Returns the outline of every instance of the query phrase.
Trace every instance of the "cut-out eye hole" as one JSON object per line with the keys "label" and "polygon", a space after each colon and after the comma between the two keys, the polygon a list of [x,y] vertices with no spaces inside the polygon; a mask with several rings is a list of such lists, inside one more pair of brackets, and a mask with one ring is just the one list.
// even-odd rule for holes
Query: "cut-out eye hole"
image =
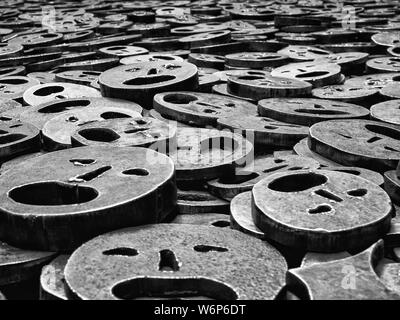
{"label": "cut-out eye hole", "polygon": [[84,166],[96,163],[96,160],[92,159],[73,159],[69,160],[73,165],[78,166]]}
{"label": "cut-out eye hole", "polygon": [[228,221],[223,220],[219,220],[217,221],[216,221],[212,223],[211,224],[211,225],[216,227],[223,228],[230,227],[230,222]]}
{"label": "cut-out eye hole", "polygon": [[366,189],[354,189],[356,190],[351,190],[346,193],[349,195],[355,197],[361,197],[365,196],[368,192],[368,190]]}
{"label": "cut-out eye hole", "polygon": [[134,169],[129,169],[122,172],[125,175],[145,176],[149,175],[149,171],[143,168],[132,168]]}
{"label": "cut-out eye hole", "polygon": [[124,256],[131,257],[136,256],[139,254],[137,250],[132,248],[124,247],[118,247],[120,248],[116,248],[104,251],[103,254],[103,255],[110,256]]}
{"label": "cut-out eye hole", "polygon": [[195,245],[193,249],[198,252],[207,253],[212,251],[215,252],[225,252],[229,251],[227,248],[214,246],[204,245]]}

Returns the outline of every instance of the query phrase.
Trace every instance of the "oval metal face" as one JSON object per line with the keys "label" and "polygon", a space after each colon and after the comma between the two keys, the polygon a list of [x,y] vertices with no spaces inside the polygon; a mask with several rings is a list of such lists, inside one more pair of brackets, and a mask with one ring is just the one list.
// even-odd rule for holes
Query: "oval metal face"
{"label": "oval metal face", "polygon": [[[76,297],[83,299],[137,299],[145,297],[172,298],[195,298],[239,300],[246,299],[274,299],[283,285],[287,267],[284,259],[276,249],[266,243],[236,231],[213,227],[194,225],[161,224],[147,226],[143,228],[124,229],[95,238],[75,251],[68,262],[65,271],[67,284]],[[96,285],[91,279],[96,278]],[[141,290],[143,284],[147,289]],[[105,270],[115,270],[110,273]],[[239,271],[240,277],[236,276]]]}
{"label": "oval metal face", "polygon": [[392,205],[390,199],[383,189],[369,181],[351,174],[324,170],[304,171],[276,173],[264,179],[255,185],[252,191],[254,209],[253,216],[256,226],[276,241],[284,245],[303,248],[310,251],[325,252],[352,251],[357,248],[364,248],[378,239],[389,230],[392,211]]}
{"label": "oval metal face", "polygon": [[31,87],[23,93],[23,98],[26,103],[32,106],[37,106],[44,103],[49,102],[60,99],[80,98],[87,97],[102,97],[99,91],[93,88],[86,86],[69,83],[54,82],[52,83],[36,85]]}
{"label": "oval metal face", "polygon": [[72,135],[71,140],[73,146],[104,146],[127,147],[131,146],[146,147],[154,143],[170,143],[169,141],[175,138],[176,128],[160,120],[149,117],[140,117],[128,119],[116,119],[90,122],[90,123],[80,125]]}
{"label": "oval metal face", "polygon": [[315,87],[319,87],[327,85],[338,84],[340,80],[341,76],[341,68],[339,65],[331,63],[324,64],[314,61],[309,62],[297,63],[290,64],[274,69],[270,74],[275,77],[280,77],[293,78],[298,80],[302,80],[311,83]]}
{"label": "oval metal face", "polygon": [[53,117],[44,124],[42,130],[44,145],[48,150],[56,150],[71,147],[71,137],[75,131],[83,125],[89,123],[102,121],[110,119],[137,118],[142,117],[139,113],[131,109],[116,107],[86,107],[84,108],[77,108],[67,112],[63,112],[58,115]]}
{"label": "oval metal face", "polygon": [[256,114],[256,108],[254,104],[234,98],[213,94],[200,93],[196,92],[180,91],[178,92],[169,92],[157,94],[154,98],[153,106],[156,111],[170,119],[193,125],[204,126],[209,125],[216,126],[218,118],[231,115],[236,115],[239,117],[246,114]]}
{"label": "oval metal face", "polygon": [[99,98],[81,97],[83,98],[67,99],[51,101],[47,103],[41,104],[32,108],[25,108],[20,111],[15,110],[14,112],[11,110],[4,113],[7,116],[17,117],[23,121],[29,122],[37,127],[37,128],[42,129],[45,123],[51,119],[59,115],[70,112],[77,109],[90,108],[96,108],[100,110],[106,108],[112,108],[125,109],[126,112],[133,113],[137,113],[141,114],[143,110],[139,105],[125,100],[106,98]]}
{"label": "oval metal face", "polygon": [[373,118],[387,123],[398,125],[400,125],[400,100],[390,100],[392,101],[388,101],[377,104],[372,106],[370,110],[372,119]]}
{"label": "oval metal face", "polygon": [[4,121],[0,122],[0,163],[4,163],[3,162],[24,154],[34,152],[40,150],[40,133],[38,129],[34,126],[28,123],[24,123],[16,120],[12,120],[10,121]]}
{"label": "oval metal face", "polygon": [[310,149],[327,158],[344,165],[365,167],[365,168],[380,172],[396,168],[400,158],[400,150],[399,146],[400,136],[400,130],[397,126],[375,121],[365,120],[335,120],[321,122],[314,125],[310,128],[309,143]]}
{"label": "oval metal face", "polygon": [[253,140],[252,142],[257,145],[281,147],[291,147],[308,135],[308,127],[299,125],[282,122],[258,115],[253,115],[243,116],[239,118],[233,115],[231,116],[218,119],[218,127],[231,129],[246,135],[247,139]]}
{"label": "oval metal face", "polygon": [[110,69],[102,73],[99,79],[101,90],[104,96],[118,98],[123,96],[126,100],[137,102],[146,108],[150,108],[154,95],[159,92],[186,89],[195,89],[198,84],[198,71],[196,66],[190,63],[175,61],[166,61],[162,62],[143,62],[130,65],[126,65]]}
{"label": "oval metal face", "polygon": [[279,121],[309,126],[321,121],[328,120],[356,118],[365,118],[369,116],[369,110],[359,105],[327,100],[303,98],[291,99],[279,98],[281,99],[267,99],[259,101],[258,106],[258,110],[261,115],[270,117]]}
{"label": "oval metal face", "polygon": [[276,156],[275,157],[269,155],[265,156],[259,156],[255,158],[253,162],[242,168],[237,168],[234,174],[207,182],[207,185],[210,192],[216,196],[230,201],[233,198],[238,194],[252,189],[255,184],[264,178],[276,172],[284,171],[303,170],[307,169],[312,170],[318,169],[320,165],[317,161],[311,158],[301,157],[296,155]]}
{"label": "oval metal face", "polygon": [[[24,166],[13,167],[0,176],[1,183],[0,194],[1,202],[0,211],[2,212],[0,233],[10,244],[33,247],[49,250],[70,250],[85,241],[107,230],[112,230],[126,226],[138,225],[162,221],[176,205],[175,171],[172,159],[148,149],[141,148],[82,147],[68,150],[50,153],[24,161]],[[34,217],[33,221],[26,217]]]}

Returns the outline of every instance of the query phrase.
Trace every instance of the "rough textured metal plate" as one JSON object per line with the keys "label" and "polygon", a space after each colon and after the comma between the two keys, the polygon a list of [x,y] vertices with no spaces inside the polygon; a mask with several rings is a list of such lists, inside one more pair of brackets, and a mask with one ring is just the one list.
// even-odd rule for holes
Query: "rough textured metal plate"
{"label": "rough textured metal plate", "polygon": [[366,250],[354,256],[339,260],[325,263],[317,264],[308,267],[293,269],[290,270],[287,275],[288,284],[299,289],[308,299],[315,300],[396,300],[400,299],[400,295],[390,289],[381,281],[376,272],[375,267],[382,258],[384,254],[383,241],[379,241]]}
{"label": "rough textured metal plate", "polygon": [[206,182],[209,191],[216,196],[228,200],[230,200],[240,193],[251,190],[256,183],[266,177],[276,172],[284,171],[303,170],[307,169],[312,170],[318,169],[320,165],[316,160],[295,155],[288,155],[279,157],[264,156],[256,157],[252,163],[242,168],[237,168],[235,173],[233,175]]}
{"label": "rough textured metal plate", "polygon": [[[70,250],[98,234],[124,227],[159,222],[173,209],[176,203],[176,192],[174,168],[172,161],[166,157],[151,150],[143,148],[82,147],[51,153],[24,161],[24,167],[16,167],[6,171],[0,178],[1,182],[0,193],[1,202],[0,209],[0,218],[1,222],[0,233],[2,239],[6,239],[11,245],[27,246],[44,250]],[[159,162],[148,161],[156,156]]]}
{"label": "rough textured metal plate", "polygon": [[179,215],[170,223],[179,224],[189,224],[198,225],[213,226],[219,228],[230,228],[230,220],[229,215],[224,214],[212,213],[204,213],[206,214],[184,215]]}
{"label": "rough textured metal plate", "polygon": [[384,173],[384,181],[385,179],[384,187],[387,192],[395,204],[400,205],[400,178],[396,172],[396,170],[392,170]]}
{"label": "rough textured metal plate", "polygon": [[140,103],[144,107],[150,108],[154,95],[161,91],[186,90],[195,89],[198,84],[197,67],[189,63],[174,61],[167,62],[148,62],[136,63],[132,65],[126,65],[110,69],[101,74],[99,78],[99,82],[103,96],[121,98]]}
{"label": "rough textured metal plate", "polygon": [[53,117],[45,123],[43,125],[42,132],[44,147],[49,150],[56,150],[71,147],[71,137],[75,131],[85,124],[112,119],[135,118],[141,118],[140,114],[134,110],[122,107],[106,106],[101,107],[95,106],[91,106],[87,107],[73,109],[69,111],[61,113]]}
{"label": "rough textured metal plate", "polygon": [[109,56],[118,57],[123,58],[123,57],[139,55],[147,54],[149,51],[146,49],[139,47],[127,45],[122,45],[124,46],[113,46],[101,48],[99,50],[100,53]]}
{"label": "rough textured metal plate", "polygon": [[226,55],[225,58],[226,64],[235,67],[240,67],[248,69],[261,69],[265,67],[277,67],[286,64],[289,60],[288,56],[282,54],[263,52],[243,52],[239,53],[235,53]]}
{"label": "rough textured metal plate", "polygon": [[327,100],[303,98],[291,99],[279,98],[281,99],[266,99],[258,102],[258,111],[261,116],[267,116],[278,121],[297,124],[301,125],[310,126],[316,123],[327,120],[358,118],[367,118],[369,115],[369,110],[359,105]]}
{"label": "rough textured metal plate", "polygon": [[178,62],[183,62],[183,60],[181,57],[172,55],[171,54],[157,53],[148,53],[150,54],[134,55],[129,57],[121,58],[120,63],[124,65],[129,65],[138,63],[149,62],[165,62],[165,63],[177,61]]}
{"label": "rough textured metal plate", "polygon": [[[193,225],[162,224],[139,228],[125,229],[96,238],[82,246],[71,257],[66,266],[65,273],[67,283],[72,292],[81,299],[133,299],[143,297],[167,297],[171,298],[201,296],[209,298],[234,300],[261,299],[274,299],[285,282],[286,263],[277,250],[265,243],[236,231],[212,227]],[[138,283],[146,286],[147,290],[142,290]],[[115,270],[111,274],[105,270]]]}
{"label": "rough textured metal plate", "polygon": [[59,256],[43,267],[41,272],[40,279],[40,300],[68,300],[68,294],[67,289],[65,284],[64,269],[70,256],[71,255],[59,255]]}
{"label": "rough textured metal plate", "polygon": [[0,123],[0,161],[1,163],[22,154],[28,153],[40,150],[40,141],[39,130],[35,127],[28,123],[24,123],[17,121],[4,121]]}
{"label": "rough textured metal plate", "polygon": [[257,145],[264,145],[278,147],[291,147],[308,135],[308,127],[281,122],[268,118],[257,115],[249,115],[240,117],[234,116],[231,116],[218,119],[218,126],[222,128],[228,128],[232,130],[239,131],[244,135],[248,136],[248,139],[254,139],[254,143]]}
{"label": "rough textured metal plate", "polygon": [[308,142],[310,149],[325,157],[342,164],[350,166],[358,166],[380,172],[392,169],[395,169],[400,159],[400,150],[399,146],[400,136],[400,130],[397,126],[375,121],[363,120],[336,120],[317,123],[310,128],[310,133]]}
{"label": "rough textured metal plate", "polygon": [[390,100],[392,101],[388,101],[377,104],[372,106],[370,110],[372,118],[378,120],[388,123],[394,124],[396,125],[400,125],[400,100]]}
{"label": "rough textured metal plate", "polygon": [[38,80],[23,76],[9,76],[0,78],[0,98],[5,99],[21,99],[23,95],[26,90],[39,84]]}
{"label": "rough textured metal plate", "polygon": [[121,112],[125,111],[125,114],[130,114],[137,115],[137,113],[141,114],[143,110],[139,105],[125,100],[106,98],[97,98],[81,97],[83,98],[56,100],[52,101],[30,108],[24,108],[23,110],[14,112],[10,111],[4,113],[5,116],[10,116],[15,117],[23,121],[28,122],[41,129],[46,122],[62,113],[67,113],[76,109],[81,109],[86,107],[101,110],[104,108],[116,108],[118,109],[103,110],[110,113],[104,115],[104,119],[109,119],[114,116],[118,116],[118,114],[113,115],[113,112]]}
{"label": "rough textured metal plate", "polygon": [[306,62],[304,63],[289,64],[272,70],[271,75],[275,77],[281,77],[292,78],[309,82],[315,87],[319,87],[328,85],[337,84],[340,80],[341,74],[341,70],[340,66],[332,63],[323,64],[316,62]]}
{"label": "rough textured metal plate", "polygon": [[235,166],[246,159],[253,151],[253,145],[241,136],[230,132],[216,130],[212,129],[190,128],[182,128],[178,128],[176,146],[170,146],[169,157],[174,160],[178,180],[208,180],[216,178],[232,172]]}
{"label": "rough textured metal plate", "polygon": [[367,60],[366,66],[367,64],[367,70],[370,72],[400,72],[400,58],[398,57],[380,57],[378,58],[372,59],[368,61]]}
{"label": "rough textured metal plate", "polygon": [[350,251],[357,248],[364,248],[377,240],[389,230],[392,211],[392,205],[388,196],[383,189],[369,181],[351,174],[322,170],[304,171],[276,173],[264,179],[255,185],[252,191],[253,207],[253,218],[257,227],[266,233],[274,240],[284,245],[297,247],[316,252],[327,252]]}
{"label": "rough textured metal plate", "polygon": [[216,197],[206,191],[196,190],[178,190],[177,201],[177,205],[179,214],[184,215],[188,215],[206,213],[220,213],[229,214],[229,202],[222,199]]}
{"label": "rough textured metal plate", "polygon": [[240,117],[246,114],[256,114],[256,106],[251,103],[237,99],[220,95],[185,91],[180,92],[168,92],[160,93],[154,96],[153,106],[155,110],[165,117],[181,122],[199,126],[205,126],[209,125],[216,126],[218,119],[225,116],[234,115]]}
{"label": "rough textured metal plate", "polygon": [[160,120],[149,117],[141,117],[127,119],[116,119],[96,121],[80,125],[72,135],[71,140],[72,146],[103,146],[126,147],[132,146],[143,147],[147,147],[154,143],[162,143],[169,144],[169,141],[175,138],[176,128]]}
{"label": "rough textured metal plate", "polygon": [[88,97],[102,97],[99,91],[93,88],[86,86],[69,83],[54,82],[52,83],[35,85],[26,90],[23,94],[23,98],[26,104],[33,106],[37,106],[41,104],[61,99],[79,98]]}
{"label": "rough textured metal plate", "polygon": [[340,166],[339,164],[326,158],[311,150],[310,149],[308,145],[308,138],[303,138],[305,139],[300,140],[293,148],[296,154],[300,155],[300,156],[312,158],[319,162],[322,166],[327,166],[325,167],[334,166]]}
{"label": "rough textured metal plate", "polygon": [[280,54],[282,54],[287,56],[295,61],[300,61],[298,62],[307,61],[311,61],[315,60],[319,58],[328,56],[332,54],[332,52],[316,47],[310,46],[289,46],[277,52]]}
{"label": "rough textured metal plate", "polygon": [[228,79],[228,90],[233,94],[247,98],[258,100],[275,97],[299,97],[311,94],[312,86],[310,83],[303,81],[294,79],[278,77],[274,77],[270,75],[256,75],[248,75],[230,76]]}
{"label": "rough textured metal plate", "polygon": [[0,241],[0,285],[2,286],[21,282],[38,276],[42,267],[55,256],[55,252],[50,252],[27,250],[16,248],[11,246],[6,243]]}
{"label": "rough textured metal plate", "polygon": [[90,86],[89,85],[94,81],[97,80],[101,73],[100,71],[83,70],[81,69],[79,70],[70,70],[66,71],[58,72],[54,75],[55,78],[53,82],[67,82]]}

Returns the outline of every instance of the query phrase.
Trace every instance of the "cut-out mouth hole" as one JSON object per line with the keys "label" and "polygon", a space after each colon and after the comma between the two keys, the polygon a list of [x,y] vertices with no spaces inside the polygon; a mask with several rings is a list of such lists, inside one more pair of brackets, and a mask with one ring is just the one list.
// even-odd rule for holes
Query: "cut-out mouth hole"
{"label": "cut-out mouth hole", "polygon": [[209,138],[200,142],[200,152],[204,154],[205,153],[211,152],[217,150],[232,151],[236,150],[239,146],[238,142],[228,137],[217,137],[213,138]]}
{"label": "cut-out mouth hole", "polygon": [[375,133],[376,134],[380,134],[385,136],[396,140],[400,140],[400,131],[394,129],[376,125],[368,124],[364,127],[368,130]]}
{"label": "cut-out mouth hole", "polygon": [[321,115],[347,115],[350,113],[334,110],[328,110],[316,109],[318,110],[312,109],[296,109],[293,111],[300,113],[312,114]]}
{"label": "cut-out mouth hole", "polygon": [[55,34],[41,34],[41,37],[44,38],[54,38],[58,36]]}
{"label": "cut-out mouth hole", "polygon": [[148,128],[131,128],[133,129],[125,130],[124,133],[129,134],[131,134],[139,132],[147,131],[150,129]]}
{"label": "cut-out mouth hole", "polygon": [[383,139],[380,137],[373,137],[369,139],[368,138],[367,143],[372,143]]}
{"label": "cut-out mouth hole", "polygon": [[117,112],[105,112],[101,114],[100,117],[106,120],[113,119],[128,118],[132,118],[129,115]]}
{"label": "cut-out mouth hole", "polygon": [[196,101],[199,99],[197,97],[185,94],[168,94],[163,97],[163,100],[168,103],[175,104],[188,104],[191,102]]}
{"label": "cut-out mouth hole", "polygon": [[132,168],[134,169],[129,169],[122,172],[125,175],[145,176],[149,175],[149,171],[143,168]]}
{"label": "cut-out mouth hole", "polygon": [[33,92],[34,95],[39,96],[46,96],[62,92],[66,89],[65,88],[61,86],[48,86],[39,89]]}
{"label": "cut-out mouth hole", "polygon": [[273,168],[268,168],[262,171],[265,173],[269,173],[285,168],[289,166],[287,165],[279,165],[281,166],[271,167]]}
{"label": "cut-out mouth hole", "polygon": [[342,202],[343,200],[343,199],[339,197],[327,190],[321,189],[317,190],[316,189],[315,194],[316,194],[327,199],[337,202]]}
{"label": "cut-out mouth hole", "polygon": [[251,172],[253,173],[245,174],[241,174],[230,176],[224,177],[219,179],[218,182],[222,184],[239,184],[244,183],[250,181],[259,177],[259,174],[255,172]]}
{"label": "cut-out mouth hole", "polygon": [[310,172],[311,173],[305,173],[293,174],[281,177],[271,182],[268,186],[269,189],[280,192],[298,192],[307,190],[326,183],[329,179],[323,175]]}
{"label": "cut-out mouth hole", "polygon": [[0,137],[0,145],[3,145],[15,142],[23,139],[27,137],[26,135],[20,134],[9,134]]}
{"label": "cut-out mouth hole", "polygon": [[40,182],[36,183],[30,184],[15,188],[9,192],[9,197],[16,202],[28,205],[47,206],[51,206],[72,205],[84,203],[94,200],[98,196],[98,192],[94,188],[83,186],[71,185],[60,182]]}
{"label": "cut-out mouth hole", "polygon": [[216,221],[211,224],[211,225],[216,227],[223,228],[230,227],[230,223],[229,221],[219,220],[220,221]]}
{"label": "cut-out mouth hole", "polygon": [[90,165],[96,163],[96,160],[92,159],[72,159],[68,161],[76,166],[85,166]]}
{"label": "cut-out mouth hole", "polygon": [[110,166],[104,166],[92,171],[76,177],[69,179],[70,182],[88,182],[100,176],[106,172],[112,169],[112,167]]}
{"label": "cut-out mouth hole", "polygon": [[142,277],[124,281],[115,285],[112,289],[112,292],[115,297],[119,299],[129,300],[143,298],[173,299],[203,297],[210,299],[225,300],[237,300],[238,296],[232,288],[222,283],[212,280],[198,277],[194,278],[156,278]]}
{"label": "cut-out mouth hole", "polygon": [[109,47],[108,50],[122,50],[128,48],[125,46],[118,46],[114,47]]}
{"label": "cut-out mouth hole", "polygon": [[101,72],[91,71],[83,71],[82,73],[83,75],[92,76],[98,76],[102,73]]}
{"label": "cut-out mouth hole", "polygon": [[159,267],[159,271],[166,272],[175,272],[179,271],[180,267],[180,264],[176,257],[174,252],[170,250],[166,249],[159,252],[160,256]]}
{"label": "cut-out mouth hole", "polygon": [[361,197],[365,196],[368,192],[368,190],[366,189],[354,189],[356,190],[351,190],[346,193],[349,195],[355,197]]}
{"label": "cut-out mouth hole", "polygon": [[103,251],[103,255],[110,256],[122,256],[131,257],[136,256],[138,255],[138,251],[136,249],[125,247],[120,247],[118,248],[111,249],[109,250]]}
{"label": "cut-out mouth hole", "polygon": [[177,77],[170,75],[159,75],[161,76],[147,77],[139,77],[124,81],[123,84],[126,85],[133,85],[137,86],[144,85],[149,85],[164,82],[171,81],[175,79]]}
{"label": "cut-out mouth hole", "polygon": [[313,72],[309,72],[303,73],[296,75],[296,78],[315,78],[324,76],[329,74],[329,72],[325,71],[317,71]]}
{"label": "cut-out mouth hole", "polygon": [[70,108],[79,107],[84,107],[89,106],[91,102],[88,100],[76,100],[74,101],[64,101],[53,103],[50,105],[42,108],[37,111],[40,113],[58,113],[69,110]]}
{"label": "cut-out mouth hole", "polygon": [[320,205],[315,208],[311,209],[308,210],[309,214],[321,214],[330,212],[334,209],[328,205]]}
{"label": "cut-out mouth hole", "polygon": [[257,60],[269,60],[282,58],[279,56],[266,56],[264,57],[257,57]]}
{"label": "cut-out mouth hole", "polygon": [[11,85],[19,85],[28,83],[28,80],[24,79],[0,79],[0,84]]}
{"label": "cut-out mouth hole", "polygon": [[308,52],[315,54],[322,55],[329,55],[329,53],[321,50],[313,49],[308,49]]}
{"label": "cut-out mouth hole", "polygon": [[193,249],[197,252],[207,253],[210,252],[228,252],[229,250],[227,248],[215,246],[203,245],[195,245]]}
{"label": "cut-out mouth hole", "polygon": [[78,134],[87,140],[101,142],[112,142],[117,140],[120,139],[120,135],[114,131],[110,129],[104,128],[90,128],[88,129],[83,129],[78,132]]}
{"label": "cut-out mouth hole", "polygon": [[361,173],[361,172],[353,170],[339,169],[334,169],[326,168],[333,171],[334,171],[347,173],[355,175],[360,175]]}

